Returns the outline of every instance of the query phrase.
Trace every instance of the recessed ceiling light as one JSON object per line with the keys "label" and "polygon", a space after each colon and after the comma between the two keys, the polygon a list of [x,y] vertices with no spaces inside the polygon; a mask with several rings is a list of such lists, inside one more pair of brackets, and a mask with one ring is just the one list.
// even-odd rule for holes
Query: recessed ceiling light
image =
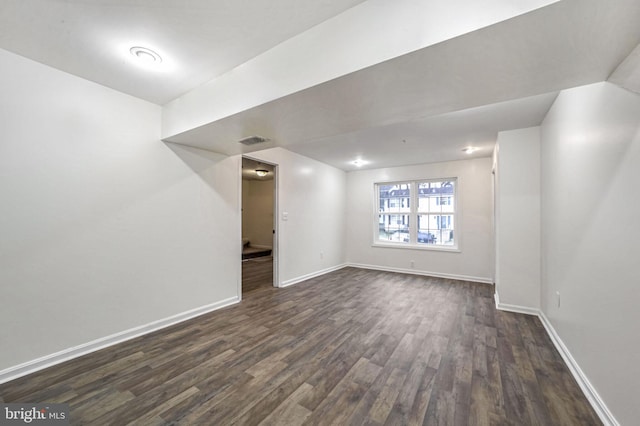
{"label": "recessed ceiling light", "polygon": [[264,177],[269,173],[268,170],[262,169],[256,169],[255,172],[259,177]]}
{"label": "recessed ceiling light", "polygon": [[361,167],[367,163],[363,160],[361,159],[357,159],[351,162],[351,164],[355,165],[357,167]]}
{"label": "recessed ceiling light", "polygon": [[480,148],[474,147],[467,147],[461,150],[467,154],[471,154],[479,149]]}
{"label": "recessed ceiling light", "polygon": [[162,62],[162,59],[160,55],[152,50],[147,48],[138,46],[130,47],[130,53],[142,62],[146,64],[158,64]]}

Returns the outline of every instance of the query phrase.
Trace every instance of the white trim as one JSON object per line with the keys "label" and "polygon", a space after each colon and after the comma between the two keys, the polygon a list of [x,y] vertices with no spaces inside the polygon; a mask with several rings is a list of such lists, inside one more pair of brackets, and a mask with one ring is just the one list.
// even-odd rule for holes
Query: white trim
{"label": "white trim", "polygon": [[238,302],[242,301],[242,253],[244,245],[242,231],[242,214],[243,192],[243,186],[244,184],[242,176],[243,170],[243,157],[239,155],[238,168],[237,200],[237,212],[240,212],[240,216],[239,225],[237,231],[239,235],[240,246],[238,256],[241,261],[236,264],[237,272],[237,281],[236,286],[237,288]]}
{"label": "white trim", "polygon": [[335,266],[314,272],[307,274],[291,279],[282,282],[279,287],[281,288],[290,286],[307,280],[313,278],[335,271],[343,268],[349,265],[347,264],[340,264]]}
{"label": "white trim", "polygon": [[238,295],[230,298],[174,315],[104,337],[23,363],[0,371],[0,384],[4,383],[35,372],[99,350],[149,333],[159,330],[213,311],[235,304],[240,302]]}
{"label": "white trim", "polygon": [[[372,247],[401,248],[439,251],[462,252],[462,246],[460,237],[462,228],[460,221],[461,215],[457,213],[461,210],[461,206],[458,193],[459,181],[459,177],[444,177],[400,180],[384,181],[378,181],[374,182],[372,207],[373,209]],[[417,228],[418,216],[423,215],[432,216],[449,214],[454,216],[454,232],[456,232],[455,245],[453,246],[440,245],[436,244],[424,247],[425,245],[417,242],[417,236],[419,231]],[[425,182],[443,182],[446,181],[454,181],[454,192],[452,196],[454,200],[454,207],[453,212],[442,212],[438,213],[422,212],[418,211],[419,197],[419,184]],[[378,240],[379,234],[379,215],[405,215],[409,217],[409,223],[417,224],[408,226],[409,234],[409,238],[407,242],[398,242],[386,243],[382,240]],[[401,185],[406,183],[410,188],[410,206],[407,211],[391,212],[380,212],[379,208],[380,200],[380,193],[379,189],[380,185]]]}
{"label": "white trim", "polygon": [[414,244],[399,242],[380,242],[376,241],[371,244],[372,247],[383,248],[423,250],[436,251],[441,252],[460,253],[463,251],[457,246],[435,245],[424,245],[426,244],[419,245],[418,243]]}
{"label": "white trim", "polygon": [[540,310],[536,308],[532,308],[523,306],[500,303],[497,291],[494,296],[495,299],[496,309],[503,311],[506,311],[516,313],[539,316]]}
{"label": "white trim", "polygon": [[273,206],[273,222],[272,257],[273,261],[272,266],[273,269],[272,282],[273,287],[279,288],[280,254],[280,244],[279,246],[280,239],[279,235],[280,230],[279,223],[280,214],[279,207],[280,181],[281,183],[280,174],[280,166],[277,164],[272,164],[274,168]]}
{"label": "white trim", "polygon": [[[279,221],[280,214],[279,207],[279,193],[280,177],[279,164],[256,157],[249,154],[242,154],[240,158],[245,158],[269,165],[273,167],[273,179],[274,183],[273,188],[273,212],[274,214],[272,247],[260,246],[253,246],[260,248],[268,248],[272,250],[273,268],[273,274],[272,281],[273,287],[280,288],[279,279],[280,270]],[[240,188],[239,205],[238,211],[242,211],[242,159],[240,163],[241,184]],[[242,289],[242,266],[240,266],[240,274],[239,293],[241,299]],[[240,236],[242,239],[242,230],[240,230]]]}
{"label": "white trim", "polygon": [[[0,384],[5,383],[18,378],[64,362],[137,337],[144,335],[240,302],[240,298],[236,296],[224,300],[197,308],[108,336],[101,338],[30,361],[0,371]],[[544,313],[538,309],[521,306],[500,303],[497,291],[494,295],[496,307],[499,310],[538,316],[550,338],[589,402],[605,426],[621,426],[615,418],[586,376]],[[486,283],[492,283],[491,279],[448,274],[435,273],[352,263],[346,263],[282,282],[281,287],[287,287],[318,276],[347,267],[354,267],[366,269],[422,275]]]}
{"label": "white trim", "polygon": [[615,418],[584,373],[542,310],[528,307],[500,303],[497,291],[494,296],[497,310],[499,310],[538,316],[551,340],[590,404],[598,416],[605,426],[621,426]]}
{"label": "white trim", "polygon": [[493,284],[493,279],[484,277],[479,277],[463,275],[443,273],[428,271],[390,267],[355,263],[348,263],[347,266],[365,269],[402,273],[415,275],[430,276],[434,277],[458,280],[476,282],[480,283]]}
{"label": "white trim", "polygon": [[543,312],[539,311],[539,317],[549,336],[583,392],[605,426],[621,426],[615,418],[586,376],[566,346],[553,327],[551,323]]}

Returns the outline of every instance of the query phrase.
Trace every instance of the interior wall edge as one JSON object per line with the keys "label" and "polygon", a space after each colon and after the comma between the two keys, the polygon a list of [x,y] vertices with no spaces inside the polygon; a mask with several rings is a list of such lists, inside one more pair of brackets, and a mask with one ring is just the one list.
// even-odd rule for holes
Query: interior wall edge
{"label": "interior wall edge", "polygon": [[539,316],[540,311],[538,308],[502,303],[501,304],[499,294],[497,291],[494,295],[496,309],[503,311],[522,314]]}
{"label": "interior wall edge", "polygon": [[538,316],[555,347],[560,354],[571,373],[583,392],[585,396],[605,426],[620,426],[620,424],[615,418],[586,375],[583,371],[550,322],[542,310],[538,310]]}
{"label": "interior wall edge", "polygon": [[513,305],[500,303],[497,291],[495,295],[496,309],[502,311],[520,314],[533,315],[537,316],[544,327],[547,334],[569,370],[571,374],[578,384],[583,393],[598,416],[605,426],[620,426],[620,424],[615,418],[588,378],[562,340],[542,310],[523,306]]}

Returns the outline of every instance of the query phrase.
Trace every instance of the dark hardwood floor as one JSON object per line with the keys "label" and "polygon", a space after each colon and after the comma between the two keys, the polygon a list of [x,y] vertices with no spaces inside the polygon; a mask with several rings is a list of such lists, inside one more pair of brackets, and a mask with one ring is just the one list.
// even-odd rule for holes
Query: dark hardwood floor
{"label": "dark hardwood floor", "polygon": [[86,356],[0,386],[0,397],[6,402],[62,402],[70,404],[72,424],[97,425],[220,425],[243,424],[282,425],[362,425],[596,425],[600,423],[536,317],[496,311],[493,300],[493,289],[490,285],[347,268],[281,290],[260,284],[246,293],[242,303]]}
{"label": "dark hardwood floor", "polygon": [[273,256],[263,256],[261,257],[251,258],[242,261],[242,287],[243,297],[249,292],[264,287],[273,287]]}

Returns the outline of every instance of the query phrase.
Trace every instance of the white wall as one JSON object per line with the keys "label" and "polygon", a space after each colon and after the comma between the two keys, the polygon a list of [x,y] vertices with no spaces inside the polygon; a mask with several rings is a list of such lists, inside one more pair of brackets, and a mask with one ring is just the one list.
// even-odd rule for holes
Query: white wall
{"label": "white wall", "polygon": [[496,147],[496,215],[499,219],[496,228],[496,292],[499,296],[500,305],[512,305],[536,310],[540,307],[540,127],[499,132]]}
{"label": "white wall", "polygon": [[[348,172],[347,177],[347,221],[347,261],[353,264],[374,266],[394,270],[411,270],[412,272],[438,275],[488,282],[492,282],[493,248],[491,176],[492,162],[491,157],[478,159]],[[434,179],[444,177],[458,177],[458,221],[456,225],[456,235],[462,252],[448,252],[429,250],[392,248],[373,246],[374,183],[379,182],[418,179]],[[413,260],[414,267],[410,268]]]}
{"label": "white wall", "polygon": [[[640,249],[640,166],[640,96],[606,82],[562,91],[542,124],[542,307],[556,331],[619,423],[625,425],[637,424],[640,412],[636,397],[640,379],[640,335],[637,330],[640,319],[639,299],[640,271],[638,264]],[[555,292],[561,292],[561,304],[558,309]]]}
{"label": "white wall", "polygon": [[274,179],[264,180],[242,179],[242,236],[249,239],[251,246],[258,246],[272,248],[273,242],[274,214]]}
{"label": "white wall", "polygon": [[239,185],[239,157],[228,158],[160,143],[160,108],[151,104],[0,50],[0,245],[0,325],[0,370],[81,344],[192,309],[238,296],[240,242]]}
{"label": "white wall", "polygon": [[[252,153],[247,156],[277,165],[278,205],[278,216],[279,240],[277,245],[279,276],[280,285],[287,285],[298,281],[302,278],[343,265],[345,261],[345,228],[346,173],[340,170],[322,163],[281,148],[273,148]],[[288,219],[283,221],[283,215],[286,211]]]}

